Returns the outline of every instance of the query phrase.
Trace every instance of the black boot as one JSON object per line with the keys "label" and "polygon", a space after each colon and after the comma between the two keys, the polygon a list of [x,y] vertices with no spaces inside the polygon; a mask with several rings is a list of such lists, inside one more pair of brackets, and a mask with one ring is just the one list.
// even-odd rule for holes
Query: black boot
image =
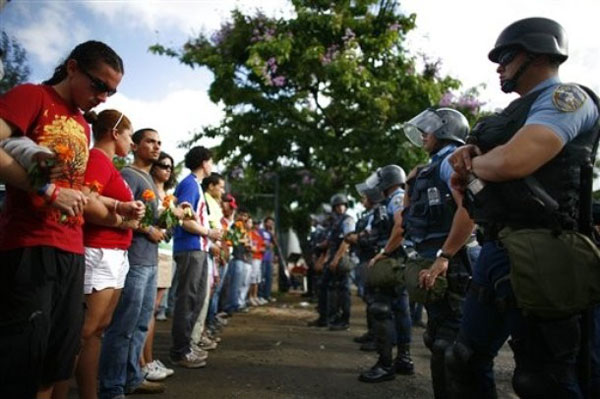
{"label": "black boot", "polygon": [[379,361],[373,366],[369,370],[365,371],[359,375],[359,380],[363,382],[372,383],[387,381],[395,379],[395,374],[393,366],[383,366]]}
{"label": "black boot", "polygon": [[369,352],[372,351],[376,351],[377,349],[377,345],[376,341],[372,340],[374,341],[368,341],[364,343],[360,346],[360,350]]}
{"label": "black boot", "polygon": [[345,331],[349,329],[349,324],[347,321],[339,320],[338,321],[330,324],[329,329],[331,331]]}
{"label": "black boot", "polygon": [[327,327],[328,325],[328,324],[325,319],[319,318],[308,322],[307,325],[310,327]]}
{"label": "black boot", "polygon": [[360,336],[353,338],[353,341],[357,343],[361,343],[361,344],[369,341],[373,341],[373,333],[372,335],[370,331],[367,331],[367,332]]}
{"label": "black boot", "polygon": [[410,346],[407,344],[398,344],[398,352],[397,356],[395,360],[395,367],[396,373],[404,375],[410,375],[414,374],[414,365],[412,360],[410,356]]}

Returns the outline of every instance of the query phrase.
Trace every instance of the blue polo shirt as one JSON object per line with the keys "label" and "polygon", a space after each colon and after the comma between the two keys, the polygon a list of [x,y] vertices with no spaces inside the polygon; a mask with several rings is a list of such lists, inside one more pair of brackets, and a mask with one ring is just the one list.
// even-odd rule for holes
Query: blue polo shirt
{"label": "blue polo shirt", "polygon": [[[192,209],[197,209],[198,203],[202,194],[196,178],[193,174],[190,174],[178,184],[173,195],[177,198],[178,203],[184,202],[188,202],[192,205]],[[180,226],[176,226],[173,236],[173,253],[200,250],[200,235],[189,233]]]}

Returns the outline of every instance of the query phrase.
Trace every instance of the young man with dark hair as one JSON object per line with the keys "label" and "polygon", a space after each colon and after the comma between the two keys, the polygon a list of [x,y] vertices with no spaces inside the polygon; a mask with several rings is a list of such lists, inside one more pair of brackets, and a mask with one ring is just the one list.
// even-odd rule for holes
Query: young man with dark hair
{"label": "young man with dark hair", "polygon": [[206,203],[202,186],[203,179],[211,174],[213,165],[211,151],[204,147],[198,146],[191,149],[185,156],[185,166],[192,172],[178,184],[174,194],[180,202],[186,202],[190,203],[195,214],[193,219],[185,220],[181,226],[176,227],[174,235],[174,245],[173,250],[178,272],[178,283],[175,295],[175,305],[173,314],[172,337],[173,341],[170,353],[172,363],[188,368],[200,368],[206,365],[207,353],[191,343],[193,327],[201,312],[205,297],[208,293],[206,282],[208,278],[208,256],[209,240],[218,240],[221,236],[221,230],[210,228]]}
{"label": "young man with dark hair", "polygon": [[[132,393],[156,393],[164,391],[164,385],[147,381],[141,369],[139,361],[154,306],[156,291],[156,279],[158,264],[158,243],[164,239],[164,233],[156,226],[141,225],[135,232],[128,253],[130,268],[128,272],[119,303],[115,310],[112,321],[104,335],[100,364],[99,380],[100,398],[111,399],[120,395]],[[134,195],[134,199],[143,201],[147,207],[153,207],[155,221],[157,217],[158,201],[158,192],[150,173],[151,166],[159,159],[161,144],[159,134],[155,130],[146,128],[136,131],[132,137],[134,158],[133,164],[124,168],[121,173]]]}

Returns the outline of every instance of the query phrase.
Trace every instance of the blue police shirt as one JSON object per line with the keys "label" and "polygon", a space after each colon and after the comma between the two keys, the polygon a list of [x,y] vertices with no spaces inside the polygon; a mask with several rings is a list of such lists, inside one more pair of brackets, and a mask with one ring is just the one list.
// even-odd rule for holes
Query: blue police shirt
{"label": "blue police shirt", "polygon": [[432,157],[430,162],[432,163],[436,162],[443,157],[443,161],[441,163],[439,171],[439,175],[442,181],[446,182],[449,189],[451,189],[450,182],[451,177],[453,172],[454,172],[452,167],[449,162],[449,158],[457,147],[455,144],[449,144],[441,149],[434,155]]}
{"label": "blue police shirt", "polygon": [[404,191],[402,188],[398,187],[389,197],[386,202],[386,209],[389,216],[393,221],[394,219],[395,212],[402,211],[403,207],[403,203]]}
{"label": "blue police shirt", "polygon": [[598,117],[598,110],[594,103],[589,97],[585,91],[578,86],[573,84],[563,84],[558,77],[552,77],[540,83],[531,90],[545,89],[531,106],[525,125],[537,124],[546,126],[554,132],[565,144],[571,141],[580,133],[587,131],[592,128]]}

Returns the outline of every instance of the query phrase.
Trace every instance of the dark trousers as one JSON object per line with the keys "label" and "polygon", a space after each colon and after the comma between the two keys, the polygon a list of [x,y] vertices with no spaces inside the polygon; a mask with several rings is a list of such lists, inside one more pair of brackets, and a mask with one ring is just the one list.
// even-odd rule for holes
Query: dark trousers
{"label": "dark trousers", "polygon": [[328,290],[330,282],[332,275],[329,269],[325,267],[322,272],[319,279],[318,284],[318,306],[319,318],[324,321],[329,321],[327,320],[328,312]]}
{"label": "dark trousers", "polygon": [[[494,300],[489,302],[481,299],[473,289],[467,294],[458,341],[472,350],[467,367],[463,370],[466,374],[461,380],[454,379],[455,384],[468,384],[459,389],[454,389],[458,398],[490,398],[495,396],[495,385],[493,373],[493,359],[510,334],[516,363],[514,383],[516,379],[526,375],[534,377],[528,381],[535,384],[535,389],[547,390],[549,397],[544,394],[539,397],[568,398],[583,398],[577,379],[576,372],[577,354],[580,342],[577,320],[541,321],[525,318],[515,306],[499,307],[498,303],[507,298],[513,297],[510,279],[504,279],[509,273],[510,268],[507,251],[494,240],[483,243],[479,260],[473,270],[473,283],[486,288]],[[468,391],[471,396],[461,394]]]}
{"label": "dark trousers", "polygon": [[75,359],[80,347],[80,334],[83,321],[84,299],[83,290],[84,256],[64,251],[51,247],[30,247],[0,252],[2,263],[2,278],[0,278],[0,398],[33,398],[39,387],[48,385],[71,377]]}
{"label": "dark trousers", "polygon": [[374,305],[385,305],[385,309],[389,309],[388,314],[374,314],[374,328],[379,356],[379,362],[384,366],[388,367],[392,365],[393,355],[393,345],[405,346],[411,343],[411,321],[408,296],[406,289],[397,287],[393,288],[376,289],[374,296]]}
{"label": "dark trousers", "polygon": [[351,305],[350,282],[350,278],[348,272],[341,272],[337,270],[331,274],[331,277],[327,293],[327,318],[330,323],[335,323],[339,322],[345,324],[349,323]]}
{"label": "dark trousers", "polygon": [[176,290],[175,307],[173,313],[172,336],[173,342],[170,352],[173,359],[179,359],[190,351],[190,343],[192,331],[203,305],[206,294],[206,280],[208,277],[208,264],[207,252],[201,251],[187,251],[174,254],[174,258],[177,264],[178,280],[178,285]]}

